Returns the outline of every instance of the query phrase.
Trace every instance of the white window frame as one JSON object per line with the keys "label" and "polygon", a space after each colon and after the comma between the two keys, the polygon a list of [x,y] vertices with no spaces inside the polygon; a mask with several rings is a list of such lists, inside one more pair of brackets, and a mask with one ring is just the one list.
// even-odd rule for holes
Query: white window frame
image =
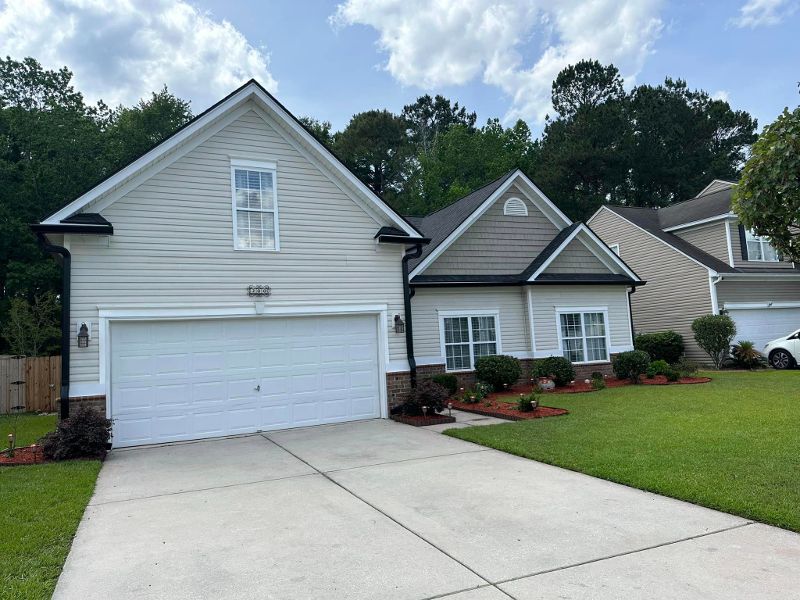
{"label": "white window frame", "polygon": [[619,258],[620,255],[620,245],[617,243],[613,244],[610,244],[609,247]]}
{"label": "white window frame", "polygon": [[[457,372],[469,372],[474,371],[475,365],[474,344],[472,330],[472,317],[483,317],[490,316],[494,317],[495,323],[495,333],[496,355],[502,354],[501,333],[499,313],[499,309],[493,309],[491,310],[472,310],[450,311],[438,311],[441,355],[444,360],[445,368],[446,372],[450,373]],[[467,369],[448,369],[445,339],[445,329],[444,322],[446,318],[469,318],[468,327],[471,368]],[[477,342],[480,343],[491,343],[489,342]]]}
{"label": "white window frame", "polygon": [[[781,261],[776,249],[772,245],[767,237],[756,235],[751,229],[745,229],[745,243],[747,247],[747,258],[748,262],[755,262],[776,263]],[[751,241],[759,244],[762,258],[759,259],[751,257],[750,248]],[[773,260],[764,258],[766,255],[764,251],[764,246],[768,246],[775,254],[776,258]]]}
{"label": "white window frame", "polygon": [[584,356],[586,359],[587,351],[586,332],[584,322],[584,314],[589,313],[603,313],[606,345],[606,358],[602,360],[587,361],[587,360],[572,363],[577,365],[600,364],[608,363],[610,360],[611,347],[610,330],[607,305],[598,307],[556,307],[556,313],[555,318],[559,347],[559,356],[564,356],[564,347],[561,326],[561,314],[581,313],[581,328]]}
{"label": "white window frame", "polygon": [[[254,252],[280,252],[280,243],[277,170],[277,163],[240,159],[231,159],[230,173],[233,233],[233,247],[235,251]],[[271,173],[273,184],[273,210],[253,210],[252,212],[272,213],[275,244],[275,248],[243,248],[238,246],[237,210],[241,210],[236,206],[236,191],[235,174],[237,169]]]}

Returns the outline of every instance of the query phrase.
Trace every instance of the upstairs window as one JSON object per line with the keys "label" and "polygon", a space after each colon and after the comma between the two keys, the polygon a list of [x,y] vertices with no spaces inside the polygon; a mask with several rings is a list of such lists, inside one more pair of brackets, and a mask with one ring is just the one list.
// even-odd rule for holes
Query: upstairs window
{"label": "upstairs window", "polygon": [[747,260],[751,261],[770,262],[779,262],[780,259],[775,249],[770,243],[768,238],[756,235],[753,231],[747,230],[745,234],[747,249]]}
{"label": "upstairs window", "polygon": [[234,247],[238,250],[278,251],[279,247],[276,183],[276,168],[274,164],[245,161],[232,161],[232,172]]}

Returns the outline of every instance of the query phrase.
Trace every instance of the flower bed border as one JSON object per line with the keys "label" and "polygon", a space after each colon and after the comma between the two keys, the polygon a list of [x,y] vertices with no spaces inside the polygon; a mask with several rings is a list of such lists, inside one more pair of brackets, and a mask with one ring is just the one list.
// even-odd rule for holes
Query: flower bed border
{"label": "flower bed border", "polygon": [[457,422],[456,421],[455,417],[439,414],[428,416],[411,416],[399,414],[390,415],[390,419],[397,422],[413,426],[419,427],[451,423]]}
{"label": "flower bed border", "polygon": [[471,404],[463,403],[451,400],[454,409],[489,417],[493,417],[506,420],[519,421],[558,416],[569,414],[568,409],[540,405],[536,409],[526,412],[521,412],[517,411],[518,414],[511,414],[492,409],[491,407],[482,407],[481,403]]}
{"label": "flower bed border", "polygon": [[41,446],[37,446],[36,452],[33,451],[32,446],[16,447],[14,451],[15,455],[13,458],[9,458],[5,451],[0,452],[0,467],[9,466],[21,466],[38,464],[42,464],[48,462],[52,462],[44,458],[42,451]]}

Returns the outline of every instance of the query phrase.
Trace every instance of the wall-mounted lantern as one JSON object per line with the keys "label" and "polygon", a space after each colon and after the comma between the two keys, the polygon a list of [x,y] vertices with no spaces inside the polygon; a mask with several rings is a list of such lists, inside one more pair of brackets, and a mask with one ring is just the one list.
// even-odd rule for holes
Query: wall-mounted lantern
{"label": "wall-mounted lantern", "polygon": [[403,320],[399,314],[394,314],[394,327],[395,333],[401,334],[405,332],[405,324]]}
{"label": "wall-mounted lantern", "polygon": [[89,327],[86,322],[81,322],[78,328],[77,339],[77,344],[79,348],[87,348],[89,344],[90,332]]}

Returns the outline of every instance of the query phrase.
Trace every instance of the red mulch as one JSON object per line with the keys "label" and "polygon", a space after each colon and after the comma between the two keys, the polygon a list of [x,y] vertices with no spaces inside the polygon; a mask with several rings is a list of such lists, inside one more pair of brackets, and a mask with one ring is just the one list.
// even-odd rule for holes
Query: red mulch
{"label": "red mulch", "polygon": [[397,414],[399,415],[391,415],[390,418],[395,421],[406,424],[418,427],[447,423],[452,423],[456,421],[454,417],[442,414],[438,414],[426,416],[420,415],[411,416]]}
{"label": "red mulch", "polygon": [[[711,381],[711,378],[705,377],[684,377],[674,382],[667,381],[666,377],[661,374],[653,378],[642,378],[640,383],[644,385],[687,385],[707,383]],[[576,380],[575,382],[544,393],[547,394],[572,393],[579,393],[597,391],[591,385],[583,380]],[[612,388],[633,385],[629,380],[625,379],[622,380],[615,377],[609,377],[604,380],[607,388]],[[531,390],[527,387],[518,389],[515,387],[513,391],[526,393]]]}
{"label": "red mulch", "polygon": [[532,411],[526,412],[520,412],[514,404],[497,400],[495,399],[502,395],[508,395],[507,394],[491,394],[485,399],[477,403],[464,403],[455,399],[450,400],[454,409],[456,409],[481,415],[511,420],[523,420],[563,415],[569,412],[565,409],[543,406],[539,406]]}
{"label": "red mulch", "polygon": [[6,452],[0,452],[0,466],[7,466],[33,464],[45,462],[41,448],[37,446],[34,452],[33,446],[28,446],[15,449],[13,458],[9,458]]}

